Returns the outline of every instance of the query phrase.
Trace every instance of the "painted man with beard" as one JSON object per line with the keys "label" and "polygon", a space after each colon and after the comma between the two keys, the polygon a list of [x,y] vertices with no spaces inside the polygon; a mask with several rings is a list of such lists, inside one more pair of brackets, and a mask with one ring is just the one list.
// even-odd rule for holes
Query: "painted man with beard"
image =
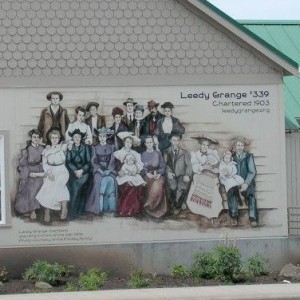
{"label": "painted man with beard", "polygon": [[146,132],[146,135],[154,136],[155,134],[154,132],[157,126],[157,122],[164,116],[158,110],[159,103],[157,103],[153,100],[149,100],[151,101],[148,101],[147,105],[149,112],[149,113],[144,119],[146,124],[145,128]]}
{"label": "painted man with beard", "polygon": [[[255,164],[253,154],[245,150],[245,148],[248,144],[245,138],[241,137],[237,137],[234,142],[233,147],[234,152],[232,156],[233,160],[236,164],[237,171],[237,175],[241,176],[244,180],[244,182],[240,187],[240,192],[245,199],[247,203],[248,207],[249,220],[251,227],[258,227],[258,216],[257,203],[255,195],[255,177],[257,173]],[[234,225],[238,225],[238,219],[239,215],[238,206],[239,194],[237,190],[231,189],[228,193],[228,203],[229,213]]]}

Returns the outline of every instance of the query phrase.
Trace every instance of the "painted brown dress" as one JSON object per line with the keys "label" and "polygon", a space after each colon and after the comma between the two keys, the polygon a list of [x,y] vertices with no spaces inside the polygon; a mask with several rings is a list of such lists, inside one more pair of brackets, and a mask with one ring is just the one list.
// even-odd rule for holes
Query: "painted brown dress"
{"label": "painted brown dress", "polygon": [[20,181],[18,189],[15,206],[15,210],[19,213],[28,213],[40,208],[40,203],[36,200],[36,196],[40,189],[43,183],[43,178],[33,178],[29,177],[30,172],[37,173],[43,173],[42,160],[42,153],[44,149],[41,145],[34,147],[31,145],[21,151],[21,157],[19,161],[18,170],[20,174]]}
{"label": "painted brown dress", "polygon": [[[150,152],[148,151],[142,152],[141,159],[144,164],[144,169],[145,175],[144,180],[146,181],[144,211],[148,214],[156,218],[160,218],[164,216],[167,212],[167,201],[165,195],[164,188],[165,180],[164,176],[165,172],[166,164],[162,156],[161,152],[154,150]],[[150,178],[145,173],[160,174],[160,176],[158,179]]]}

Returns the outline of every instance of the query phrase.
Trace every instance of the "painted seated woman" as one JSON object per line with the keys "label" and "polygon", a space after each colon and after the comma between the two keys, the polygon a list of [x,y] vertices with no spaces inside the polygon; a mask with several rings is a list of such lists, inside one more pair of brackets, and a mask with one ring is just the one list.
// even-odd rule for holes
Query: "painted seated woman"
{"label": "painted seated woman", "polygon": [[[134,186],[130,181],[125,181],[123,184],[119,185],[119,197],[117,209],[117,215],[121,217],[129,217],[138,215],[141,211],[142,205],[143,185]],[[122,169],[126,155],[131,154],[135,159],[135,164],[137,172],[131,174],[134,176],[142,171],[143,167],[143,164],[141,160],[141,155],[137,152],[131,149],[134,142],[137,146],[140,142],[140,139],[135,136],[130,132],[122,132],[117,135],[124,141],[124,147],[120,150],[113,153],[116,159],[116,169],[118,172],[118,176],[122,182],[122,177],[127,176]]]}
{"label": "painted seated woman", "polygon": [[146,181],[144,209],[147,214],[151,216],[156,218],[160,218],[164,216],[167,212],[167,201],[165,195],[165,191],[164,187],[165,183],[164,173],[165,175],[166,164],[164,159],[160,151],[154,150],[154,141],[152,136],[146,136],[145,141],[146,151],[142,152],[141,159],[144,164],[143,172],[145,181]]}
{"label": "painted seated woman", "polygon": [[218,167],[220,160],[218,152],[211,146],[219,144],[217,143],[219,142],[205,135],[200,135],[200,136],[192,138],[197,140],[200,145],[200,149],[194,152],[191,152],[191,159],[192,169],[194,173],[193,180],[191,184],[190,191],[187,200],[187,204],[189,208],[193,213],[202,215],[214,221],[214,217],[216,219],[223,208],[222,201],[219,190],[219,180],[218,175],[219,171]]}
{"label": "painted seated woman", "polygon": [[115,168],[115,158],[113,154],[114,150],[114,145],[108,144],[107,141],[107,137],[113,134],[113,131],[104,127],[100,129],[95,129],[95,133],[98,135],[99,143],[92,147],[92,156],[93,178],[93,185],[92,190],[88,198],[85,209],[88,212],[95,214],[108,213],[112,213],[116,211],[117,193],[116,173]]}
{"label": "painted seated woman", "polygon": [[36,196],[40,189],[43,183],[43,178],[45,175],[42,164],[42,153],[44,149],[44,146],[40,145],[40,132],[36,129],[31,129],[28,134],[31,140],[27,142],[26,148],[21,150],[21,156],[19,160],[18,170],[20,175],[20,182],[18,188],[16,200],[15,205],[15,210],[19,213],[30,217],[30,219],[35,220],[37,216],[36,215],[36,210],[40,208],[40,203],[36,200]]}
{"label": "painted seated woman", "polygon": [[91,172],[91,151],[90,146],[84,144],[84,138],[86,134],[77,129],[72,132],[67,133],[72,139],[73,144],[71,149],[67,150],[66,162],[66,166],[69,171],[70,177],[67,186],[70,193],[69,212],[68,214],[71,219],[76,218],[83,214],[85,206],[87,194],[88,185]]}
{"label": "painted seated woman", "polygon": [[55,129],[53,129],[49,132],[48,137],[51,144],[46,146],[42,154],[43,168],[45,172],[46,176],[44,179],[43,184],[41,188],[36,197],[38,201],[45,209],[44,222],[50,222],[51,218],[51,210],[61,211],[60,218],[62,220],[66,220],[68,211],[67,204],[70,199],[70,195],[67,188],[67,184],[69,177],[69,173],[65,165],[67,146],[68,145],[62,142],[60,144],[61,135],[59,131]]}

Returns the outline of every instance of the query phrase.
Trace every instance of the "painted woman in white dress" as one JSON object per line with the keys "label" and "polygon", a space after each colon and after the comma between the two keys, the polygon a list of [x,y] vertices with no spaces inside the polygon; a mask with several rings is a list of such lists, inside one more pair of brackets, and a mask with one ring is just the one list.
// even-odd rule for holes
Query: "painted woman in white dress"
{"label": "painted woman in white dress", "polygon": [[88,145],[92,145],[93,141],[93,138],[90,126],[85,123],[85,119],[86,111],[84,108],[79,106],[75,110],[75,121],[69,124],[66,133],[66,140],[67,142],[71,141],[71,138],[69,134],[67,133],[71,132],[70,133],[75,132],[73,131],[77,129],[81,131],[79,132],[85,133],[84,143]]}
{"label": "painted woman in white dress", "polygon": [[192,137],[200,143],[200,149],[195,152],[191,152],[191,162],[194,175],[187,201],[187,205],[192,212],[196,214],[202,215],[208,218],[216,218],[223,208],[222,201],[219,191],[218,166],[220,159],[219,155],[216,149],[211,148],[211,144],[218,144],[217,141],[205,135],[202,135],[198,137]]}
{"label": "painted woman in white dress", "polygon": [[66,185],[69,178],[69,173],[65,165],[67,145],[68,144],[60,143],[61,135],[58,130],[52,129],[49,134],[49,139],[52,145],[48,145],[44,150],[42,154],[42,158],[43,168],[46,175],[44,179],[43,184],[39,192],[36,197],[38,201],[45,209],[44,221],[48,223],[51,218],[50,211],[52,210],[61,211],[60,218],[62,220],[66,219],[68,213],[67,204],[70,199],[70,195]]}

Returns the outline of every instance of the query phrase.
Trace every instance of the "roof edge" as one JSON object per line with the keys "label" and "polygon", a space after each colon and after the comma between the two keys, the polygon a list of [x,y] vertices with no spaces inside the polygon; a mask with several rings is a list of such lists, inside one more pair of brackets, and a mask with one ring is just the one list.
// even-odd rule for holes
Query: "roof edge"
{"label": "roof edge", "polygon": [[[215,13],[226,21],[231,25],[244,34],[248,36],[272,53],[289,65],[292,69],[284,66],[279,62],[271,58],[260,50],[256,49],[258,51],[285,70],[287,74],[285,75],[294,75],[299,73],[299,66],[297,62],[296,62],[274,47],[248,29],[242,24],[235,20],[218,8],[208,1],[206,0],[187,0],[191,5],[196,6],[195,1],[205,6],[210,10]],[[225,28],[230,31],[241,39],[245,41],[243,37],[236,34],[229,28]]]}
{"label": "roof edge", "polygon": [[250,24],[248,25],[300,25],[300,20],[236,20],[241,24],[246,25]]}

